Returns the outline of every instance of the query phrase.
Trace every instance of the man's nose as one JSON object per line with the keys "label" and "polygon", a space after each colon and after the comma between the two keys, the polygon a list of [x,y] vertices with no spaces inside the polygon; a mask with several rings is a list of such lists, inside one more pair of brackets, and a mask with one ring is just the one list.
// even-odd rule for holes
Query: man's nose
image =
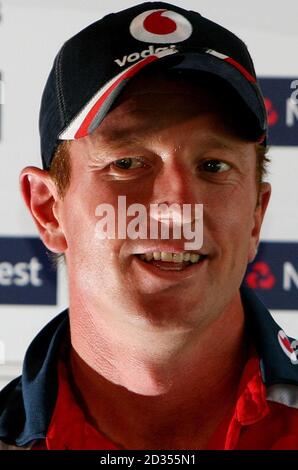
{"label": "man's nose", "polygon": [[[179,225],[191,223],[202,216],[198,205],[201,205],[198,182],[196,176],[191,170],[188,164],[176,163],[165,164],[156,177],[154,182],[151,200],[151,216],[157,220]],[[153,205],[157,206],[154,213],[152,209]]]}
{"label": "man's nose", "polygon": [[153,187],[151,203],[184,204],[191,204],[200,203],[199,198],[199,193],[198,182],[196,176],[189,166],[184,163],[176,162],[171,162],[163,165],[163,166],[155,178]]}

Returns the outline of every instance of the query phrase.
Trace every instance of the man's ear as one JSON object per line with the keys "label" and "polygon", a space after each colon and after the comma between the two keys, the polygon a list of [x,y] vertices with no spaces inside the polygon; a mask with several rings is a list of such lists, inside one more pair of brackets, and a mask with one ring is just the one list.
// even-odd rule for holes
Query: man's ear
{"label": "man's ear", "polygon": [[54,182],[47,171],[34,167],[30,166],[23,169],[20,176],[20,185],[23,198],[31,214],[43,241],[47,248],[53,252],[60,253],[65,251],[67,247],[66,239],[63,232],[59,215],[59,203],[61,200],[58,195],[57,189]]}
{"label": "man's ear", "polygon": [[249,263],[253,261],[256,255],[259,242],[261,228],[265,213],[270,199],[271,193],[271,185],[264,181],[261,185],[259,193],[257,207],[256,205],[254,216],[254,223],[253,228],[251,234],[250,243],[250,247],[248,255],[248,261]]}

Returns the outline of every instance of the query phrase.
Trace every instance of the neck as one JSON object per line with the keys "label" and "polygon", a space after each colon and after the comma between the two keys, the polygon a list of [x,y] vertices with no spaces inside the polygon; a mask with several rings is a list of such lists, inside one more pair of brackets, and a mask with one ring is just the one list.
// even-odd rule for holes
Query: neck
{"label": "neck", "polygon": [[[244,316],[239,294],[222,314],[210,326],[199,333],[175,331],[167,335],[158,335],[152,331],[146,334],[135,331],[132,326],[130,332],[119,335],[115,327],[96,330],[91,338],[89,333],[78,345],[75,340],[77,335],[72,333],[71,367],[73,376],[81,402],[94,426],[120,445],[130,449],[203,448],[218,424],[234,403],[240,377],[246,354],[244,336]],[[81,344],[87,344],[85,339],[92,343],[91,355],[88,347],[82,348]]]}

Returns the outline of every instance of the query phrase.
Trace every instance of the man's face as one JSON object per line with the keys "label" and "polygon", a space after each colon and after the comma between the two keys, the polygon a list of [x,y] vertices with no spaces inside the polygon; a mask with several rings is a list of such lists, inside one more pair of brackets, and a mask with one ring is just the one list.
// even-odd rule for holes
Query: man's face
{"label": "man's face", "polygon": [[[80,303],[80,309],[90,312],[95,323],[97,316],[108,314],[118,320],[166,328],[185,328],[208,324],[239,298],[239,288],[249,260],[253,259],[263,215],[270,195],[261,191],[261,203],[257,206],[256,161],[255,144],[244,140],[227,123],[228,103],[225,110],[207,89],[182,80],[165,81],[162,77],[138,77],[125,89],[120,98],[99,127],[92,135],[71,143],[70,152],[72,172],[70,186],[63,201],[59,203],[62,224],[68,247],[66,252],[71,302]],[[96,213],[96,206],[106,203],[114,208],[117,226],[118,196],[125,196],[127,206],[138,202],[149,210],[150,204],[203,204],[204,222],[204,240],[200,253],[204,255],[199,262],[180,270],[164,270],[161,262],[158,266],[140,259],[139,254],[151,251],[184,251],[184,240],[100,239],[96,237],[96,225],[99,219]]]}

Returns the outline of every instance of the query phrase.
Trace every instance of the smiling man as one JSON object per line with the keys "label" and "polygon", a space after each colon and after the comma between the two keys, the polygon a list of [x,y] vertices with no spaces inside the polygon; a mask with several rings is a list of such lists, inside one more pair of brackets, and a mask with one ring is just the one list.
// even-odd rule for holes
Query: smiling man
{"label": "smiling man", "polygon": [[[296,356],[290,341],[251,291],[241,285],[248,265],[256,254],[262,222],[270,196],[270,185],[264,181],[266,158],[266,112],[251,59],[245,45],[229,31],[195,13],[159,2],[143,4],[103,18],[67,41],[58,54],[46,85],[41,106],[40,126],[43,169],[28,167],[21,173],[21,185],[24,198],[46,247],[65,256],[69,282],[69,309],[50,322],[33,341],[25,357],[23,375],[7,386],[0,395],[0,436],[3,448],[68,449],[298,449],[297,425],[298,377]],[[148,223],[142,237],[98,235],[98,215],[107,211],[114,226],[126,230],[137,207],[142,207],[150,220],[150,205],[158,208],[154,217],[158,227],[164,223],[159,207],[191,208],[188,220],[171,217],[165,222],[170,228],[187,223],[194,227],[197,221],[196,207],[203,207],[203,240],[198,248],[186,249],[186,237],[153,237]],[[124,219],[117,207],[122,196],[131,210]]]}

